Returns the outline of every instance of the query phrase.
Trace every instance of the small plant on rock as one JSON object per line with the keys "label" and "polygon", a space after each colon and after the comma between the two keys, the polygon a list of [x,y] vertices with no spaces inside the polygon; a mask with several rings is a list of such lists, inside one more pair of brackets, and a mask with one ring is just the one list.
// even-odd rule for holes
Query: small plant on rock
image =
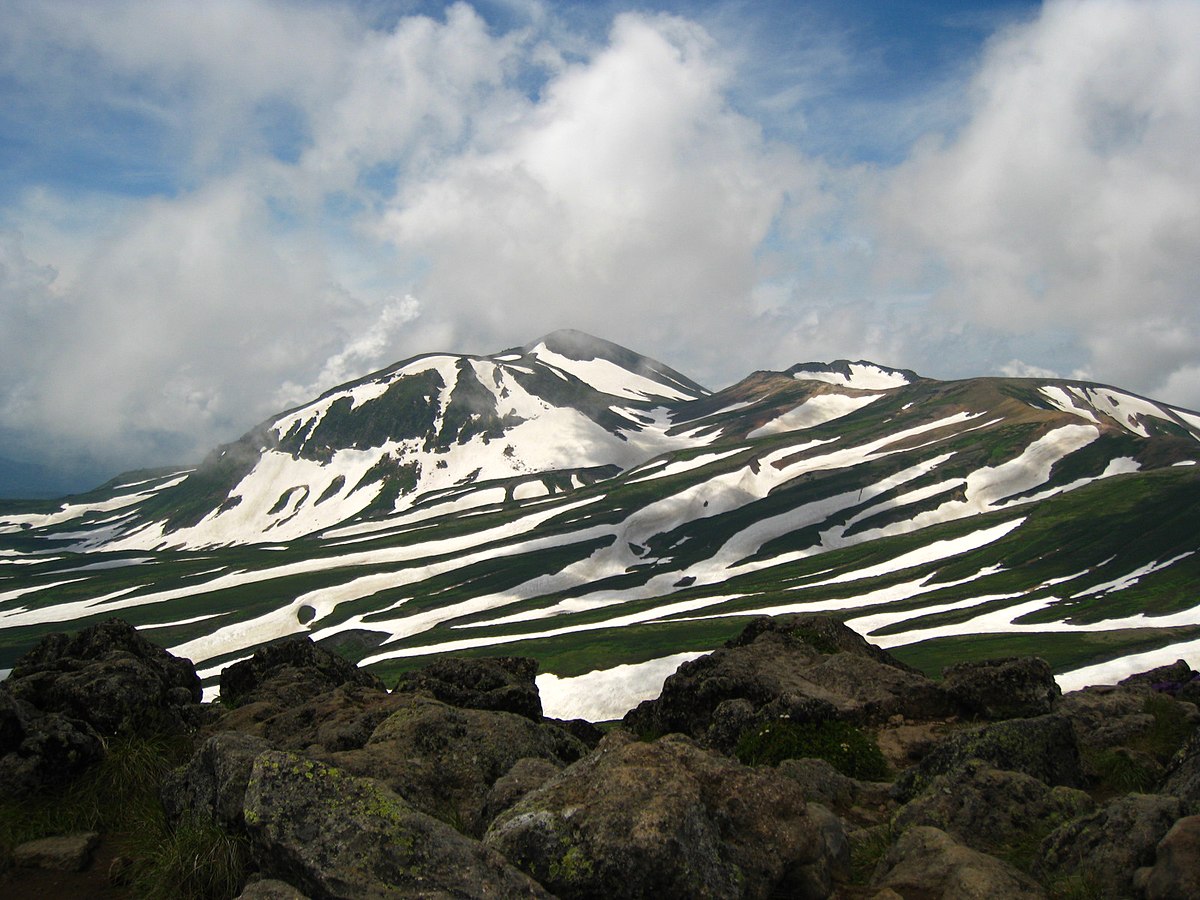
{"label": "small plant on rock", "polygon": [[862,780],[886,780],[890,774],[885,759],[874,740],[850,724],[837,720],[798,723],[788,719],[778,719],[744,733],[736,745],[735,756],[746,765],[776,765],[784,759],[797,758],[815,758],[827,761],[842,774]]}

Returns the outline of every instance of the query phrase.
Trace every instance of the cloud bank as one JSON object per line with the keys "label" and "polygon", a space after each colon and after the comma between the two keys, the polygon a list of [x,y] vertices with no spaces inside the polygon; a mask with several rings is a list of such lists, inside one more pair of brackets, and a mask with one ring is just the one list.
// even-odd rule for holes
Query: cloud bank
{"label": "cloud bank", "polygon": [[[937,377],[1008,373],[1088,376],[1195,408],[1200,400],[1200,61],[1188,37],[1200,32],[1200,6],[1188,0],[1051,2],[997,30],[937,79],[894,94],[887,116],[865,84],[895,79],[880,54],[813,16],[788,59],[760,41],[783,6],[755,5],[753,27],[737,32],[730,7],[712,3],[695,15],[536,3],[506,6],[504,17],[458,2],[424,15],[334,1],[212,0],[201,7],[176,0],[17,0],[0,10],[0,151],[7,173],[0,186],[0,456],[81,459],[113,470],[192,459],[281,408],[418,351],[498,351],[559,327],[580,327],[659,357],[716,388],[755,368],[860,356]],[[873,117],[882,152],[846,156],[828,148],[869,144]],[[894,161],[895,133],[915,134]]]}

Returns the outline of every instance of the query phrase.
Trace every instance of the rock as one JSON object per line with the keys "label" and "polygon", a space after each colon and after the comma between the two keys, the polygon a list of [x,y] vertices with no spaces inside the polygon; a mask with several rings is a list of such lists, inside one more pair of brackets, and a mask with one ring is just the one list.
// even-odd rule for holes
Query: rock
{"label": "rock", "polygon": [[339,751],[362,748],[378,725],[398,708],[402,698],[390,695],[380,687],[346,683],[311,697],[282,706],[273,700],[259,700],[235,708],[226,714],[218,724],[221,729],[243,731],[263,738],[279,749]]}
{"label": "rock", "polygon": [[1148,874],[1144,888],[1146,900],[1192,900],[1200,895],[1200,815],[1193,815],[1177,820],[1157,846],[1154,865]]}
{"label": "rock", "polygon": [[261,879],[248,883],[236,900],[310,900],[307,896],[286,882],[276,879]]}
{"label": "rock", "polygon": [[1081,747],[1097,750],[1104,750],[1136,743],[1154,728],[1155,718],[1147,709],[1148,702],[1155,696],[1147,685],[1130,685],[1122,687],[1089,687],[1063,695],[1055,710],[1056,714],[1068,717],[1071,721]]}
{"label": "rock", "polygon": [[62,784],[103,758],[105,751],[103,740],[86,722],[74,720],[55,713],[43,713],[26,702],[18,700],[9,694],[4,683],[0,683],[0,797],[14,799],[30,796],[48,788]]}
{"label": "rock", "polygon": [[809,816],[799,785],[770,769],[750,768],[701,748],[682,736],[672,736],[647,744],[615,731],[593,752],[501,814],[491,825],[484,840],[563,899],[599,897],[652,898],[662,897],[763,898],[770,896],[811,897],[814,880],[828,884],[812,864],[825,864],[821,831]]}
{"label": "rock", "polygon": [[[894,714],[923,715],[950,714],[953,704],[937,685],[867,642],[837,620],[823,616],[784,616],[754,620],[743,633],[712,653],[683,664],[665,683],[658,699],[645,701],[625,716],[624,724],[637,734],[654,735],[677,732],[703,740],[711,729],[717,746],[728,746],[732,729],[726,720],[747,721],[746,702],[757,714],[773,703],[772,716],[784,713],[793,707],[830,708],[842,717],[870,720]],[[731,700],[744,703],[724,707],[719,718],[716,711]]]}
{"label": "rock", "polygon": [[497,779],[489,791],[485,800],[482,818],[483,822],[489,823],[501,813],[510,808],[526,795],[559,774],[561,767],[546,759],[534,757],[528,757],[517,760],[506,774]]}
{"label": "rock", "polygon": [[71,719],[86,722],[102,736],[153,731],[188,731],[198,723],[201,683],[190,661],[173,656],[140,635],[131,625],[117,618],[89,627],[72,636],[61,633],[50,634],[17,661],[5,685],[14,698],[27,702],[40,711],[58,713]]}
{"label": "rock", "polygon": [[283,709],[345,684],[385,690],[382,681],[370,673],[359,669],[345,658],[318,646],[306,635],[298,635],[259,648],[251,658],[226,667],[220,675],[220,694],[223,705],[236,706],[267,699]]}
{"label": "rock", "polygon": [[464,832],[479,836],[486,827],[486,805],[492,786],[522,758],[539,757],[560,767],[585,755],[587,748],[557,726],[535,723],[513,713],[457,708],[415,693],[396,696],[396,710],[376,728],[362,749],[321,755],[326,761],[353,774],[377,777],[418,809],[457,824]]}
{"label": "rock", "polygon": [[237,732],[224,732],[210,737],[197,749],[188,763],[168,774],[163,783],[161,794],[164,810],[168,823],[176,825],[189,815],[202,820],[210,819],[225,830],[236,833],[242,831],[244,797],[254,761],[262,753],[273,748],[264,739]]}
{"label": "rock", "polygon": [[808,800],[822,805],[845,817],[872,824],[884,817],[891,802],[889,797],[890,783],[861,781],[842,774],[826,761],[819,759],[786,759],[777,766],[778,773],[795,781],[800,787]]}
{"label": "rock", "polygon": [[593,723],[583,719],[562,720],[551,718],[542,718],[543,723],[553,725],[563,730],[584,744],[589,750],[595,748],[604,737],[605,732]]}
{"label": "rock", "polygon": [[1131,794],[1117,799],[1095,812],[1068,822],[1047,836],[1038,852],[1038,869],[1049,878],[1080,876],[1097,886],[1103,897],[1121,898],[1133,895],[1133,875],[1137,869],[1155,863],[1155,848],[1181,814],[1181,804],[1177,798],[1158,795]]}
{"label": "rock", "polygon": [[393,692],[422,691],[451,706],[515,713],[540,723],[542,717],[542,707],[535,679],[539,665],[536,659],[518,657],[495,657],[491,658],[447,658],[438,660],[419,670],[402,674]]}
{"label": "rock", "polygon": [[806,806],[806,811],[811,820],[816,824],[823,844],[823,849],[820,860],[812,865],[818,870],[816,878],[821,878],[826,874],[834,881],[847,881],[851,874],[850,861],[850,846],[844,826],[838,816],[821,804],[810,802]]}
{"label": "rock", "polygon": [[1018,900],[1022,898],[1046,898],[1046,893],[1032,878],[996,858],[958,844],[945,832],[932,827],[916,826],[904,832],[881,861],[871,883],[874,888],[893,891],[905,898],[939,898],[943,900]]}
{"label": "rock", "polygon": [[1084,782],[1078,747],[1069,719],[1054,714],[1027,719],[1014,719],[951,733],[916,766],[902,774],[893,787],[893,796],[904,803],[925,790],[934,778],[954,771],[971,759],[979,759],[995,767],[1026,774],[1053,786],[1081,787]]}
{"label": "rock", "polygon": [[1172,664],[1161,666],[1148,671],[1132,675],[1117,683],[1122,686],[1145,685],[1154,690],[1169,693],[1173,695],[1184,685],[1199,677],[1200,673],[1195,672],[1186,661],[1181,659]]}
{"label": "rock", "polygon": [[407,898],[462,897],[548,898],[548,894],[535,882],[506,863],[500,855],[428,815],[413,810],[404,800],[374,779],[360,778],[292,753],[268,751],[256,759],[246,794],[245,817],[253,859],[265,876],[281,879],[315,898],[353,898],[386,897]]}
{"label": "rock", "polygon": [[867,640],[835,617],[819,614],[795,614],[770,617],[764,616],[752,620],[741,633],[727,642],[725,646],[731,648],[752,645],[762,634],[771,633],[781,636],[796,645],[804,644],[822,654],[831,655],[842,652],[866,658],[913,673],[918,671]]}
{"label": "rock", "polygon": [[1193,733],[1171,760],[1167,767],[1165,780],[1159,789],[1161,793],[1175,796],[1182,802],[1186,811],[1193,814],[1200,814],[1200,730]]}
{"label": "rock", "polygon": [[1018,772],[999,770],[979,760],[970,760],[950,773],[934,778],[923,792],[899,810],[893,820],[894,827],[904,829],[917,825],[937,827],[964,845],[983,852],[1011,851],[1028,843],[1031,835],[1043,835],[1070,820],[1093,811],[1096,805],[1085,792],[1067,787],[1050,787],[1038,779]]}
{"label": "rock", "polygon": [[942,688],[960,704],[965,714],[993,720],[1034,717],[1050,713],[1061,693],[1048,662],[1036,657],[1010,657],[955,664],[942,670]]}
{"label": "rock", "polygon": [[13,862],[17,867],[42,869],[65,872],[79,872],[87,868],[100,837],[95,831],[61,836],[49,837],[24,843],[13,849]]}

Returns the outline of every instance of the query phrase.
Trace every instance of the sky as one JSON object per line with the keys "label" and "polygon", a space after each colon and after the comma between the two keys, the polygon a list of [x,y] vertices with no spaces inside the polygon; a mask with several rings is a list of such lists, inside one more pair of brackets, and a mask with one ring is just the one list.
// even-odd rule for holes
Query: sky
{"label": "sky", "polygon": [[955,0],[478,1],[449,3],[354,0],[8,0],[0,5],[0,497],[83,491],[124,470],[196,462],[212,447],[330,387],[422,352],[496,353],[570,326],[652,355],[715,390],[757,370],[842,358],[865,359],[945,379],[978,375],[1057,376],[1101,381],[1191,409],[1200,408],[1200,10],[1198,0]]}

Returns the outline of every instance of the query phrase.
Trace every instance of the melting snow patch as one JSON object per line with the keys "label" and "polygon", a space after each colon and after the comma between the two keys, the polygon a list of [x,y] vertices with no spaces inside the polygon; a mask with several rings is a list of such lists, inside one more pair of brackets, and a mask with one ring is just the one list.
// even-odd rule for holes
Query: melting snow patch
{"label": "melting snow patch", "polygon": [[813,397],[792,410],[781,415],[747,434],[747,438],[753,438],[812,427],[840,418],[862,408],[880,398],[882,394],[851,396],[839,394],[826,394]]}
{"label": "melting snow patch", "polygon": [[849,375],[838,371],[826,370],[803,370],[793,373],[793,377],[798,380],[811,380],[864,390],[890,389],[904,386],[909,383],[907,377],[898,372],[886,370],[874,365],[852,362],[849,366]]}
{"label": "melting snow patch", "polygon": [[683,663],[702,656],[705,652],[685,652],[641,663],[621,665],[609,669],[595,670],[579,676],[560,677],[548,672],[537,676],[536,683],[542,699],[544,715],[565,720],[580,718],[595,722],[618,719],[643,700],[653,699],[661,693],[663,682]]}
{"label": "melting snow patch", "polygon": [[1194,659],[1200,655],[1200,639],[1173,644],[1154,650],[1130,655],[1106,662],[1080,668],[1056,675],[1055,679],[1063,693],[1081,689],[1089,685],[1114,684],[1129,676],[1172,663],[1179,659]]}

